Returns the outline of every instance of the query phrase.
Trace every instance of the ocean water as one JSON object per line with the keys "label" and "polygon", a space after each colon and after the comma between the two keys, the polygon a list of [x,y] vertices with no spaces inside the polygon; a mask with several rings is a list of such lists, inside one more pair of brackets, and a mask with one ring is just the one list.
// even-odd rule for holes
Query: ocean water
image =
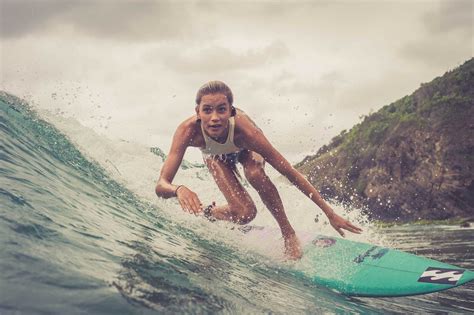
{"label": "ocean water", "polygon": [[[227,224],[213,224],[203,219],[182,212],[175,200],[160,200],[152,193],[163,160],[146,148],[129,142],[108,140],[83,127],[74,120],[36,112],[23,101],[5,93],[0,93],[0,182],[0,314],[226,314],[404,313],[445,312],[474,313],[474,283],[438,293],[405,298],[351,298],[295,277],[288,271],[292,264],[284,261],[281,242],[273,244],[256,244]],[[390,246],[474,270],[474,229],[443,226],[428,227],[408,226],[380,229],[374,228],[357,209],[349,209],[347,216],[366,229],[363,235],[348,235],[350,239]],[[290,219],[296,229],[336,236],[321,215],[291,186],[275,176]],[[192,186],[204,202],[223,200],[205,169],[197,166],[180,170],[176,181]],[[272,218],[252,191],[259,210],[255,225],[274,225]]]}

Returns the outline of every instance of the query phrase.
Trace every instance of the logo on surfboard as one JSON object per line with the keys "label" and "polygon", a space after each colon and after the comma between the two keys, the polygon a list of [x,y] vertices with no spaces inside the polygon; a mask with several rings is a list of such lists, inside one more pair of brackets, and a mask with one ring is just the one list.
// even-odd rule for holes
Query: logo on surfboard
{"label": "logo on surfboard", "polygon": [[332,246],[336,243],[336,240],[332,238],[328,237],[321,236],[312,241],[312,244],[318,247],[325,248]]}
{"label": "logo on surfboard", "polygon": [[455,269],[450,269],[440,268],[428,267],[419,278],[418,281],[419,282],[433,283],[442,284],[456,285],[462,276],[465,270]]}
{"label": "logo on surfboard", "polygon": [[365,259],[369,257],[373,260],[379,259],[389,252],[389,249],[385,248],[381,248],[377,246],[372,246],[374,247],[369,248],[366,252],[357,256],[353,261],[358,264],[364,262]]}

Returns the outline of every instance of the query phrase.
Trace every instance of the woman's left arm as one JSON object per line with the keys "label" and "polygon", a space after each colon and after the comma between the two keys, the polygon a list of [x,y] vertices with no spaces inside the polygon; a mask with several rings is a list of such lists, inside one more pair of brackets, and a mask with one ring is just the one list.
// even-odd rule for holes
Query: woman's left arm
{"label": "woman's left arm", "polygon": [[313,185],[298,171],[292,166],[280,152],[274,148],[259,128],[255,126],[249,118],[249,122],[242,121],[244,125],[242,129],[245,136],[245,140],[246,148],[250,150],[258,153],[271,165],[280,173],[284,176],[317,205],[321,208],[328,218],[331,224],[343,237],[344,235],[343,229],[356,233],[359,233],[363,230],[336,214],[332,208],[327,204]]}

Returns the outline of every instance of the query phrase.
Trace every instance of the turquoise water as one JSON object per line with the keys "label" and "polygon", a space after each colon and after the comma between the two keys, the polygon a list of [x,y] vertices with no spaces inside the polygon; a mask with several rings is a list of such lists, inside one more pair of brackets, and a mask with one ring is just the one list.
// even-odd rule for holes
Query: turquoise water
{"label": "turquoise water", "polygon": [[[155,203],[137,194],[118,181],[101,165],[88,158],[57,129],[41,119],[20,100],[5,94],[0,94],[0,127],[1,132],[0,169],[0,313],[55,314],[110,314],[185,313],[196,314],[219,313],[227,314],[258,313],[292,314],[339,313],[474,312],[474,284],[470,284],[444,292],[415,297],[374,299],[350,298],[317,286],[305,280],[293,277],[284,266],[261,254],[214,236],[212,231],[192,228],[201,224],[198,218],[189,224],[170,214],[165,203]],[[474,241],[473,230],[447,227],[424,228],[407,226],[377,231],[398,248],[474,270]]]}

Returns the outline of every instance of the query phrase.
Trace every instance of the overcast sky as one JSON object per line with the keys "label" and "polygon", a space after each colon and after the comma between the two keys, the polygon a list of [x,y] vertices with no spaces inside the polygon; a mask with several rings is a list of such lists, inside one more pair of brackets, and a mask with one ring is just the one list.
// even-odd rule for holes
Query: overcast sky
{"label": "overcast sky", "polygon": [[[343,129],[348,129],[359,121],[359,117],[413,92],[419,85],[456,67],[473,56],[473,0],[434,1],[241,1],[134,1],[0,0],[1,77],[0,89],[31,100],[39,107],[74,117],[84,125],[110,137],[134,141],[168,150],[174,130],[180,122],[194,113],[194,98],[197,90],[204,82],[217,79],[226,82],[234,92],[235,105],[248,113],[264,131],[272,143],[294,163],[315,151]],[[188,150],[187,159],[199,160],[198,150]]]}

